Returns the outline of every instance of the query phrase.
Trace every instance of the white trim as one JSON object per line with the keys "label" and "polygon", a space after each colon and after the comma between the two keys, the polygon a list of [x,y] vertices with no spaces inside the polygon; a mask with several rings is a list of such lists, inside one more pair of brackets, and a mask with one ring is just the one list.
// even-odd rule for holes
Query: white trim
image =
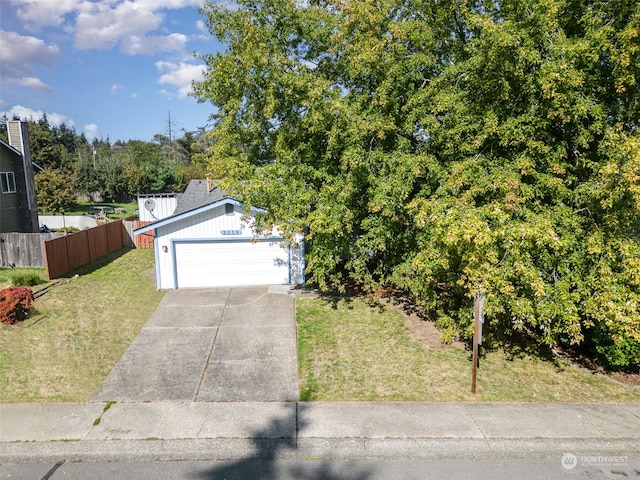
{"label": "white trim", "polygon": [[[3,194],[12,194],[17,192],[17,188],[15,178],[15,173],[12,171],[7,171],[5,172],[0,172],[0,188],[0,192]],[[5,184],[7,188],[5,190]]]}

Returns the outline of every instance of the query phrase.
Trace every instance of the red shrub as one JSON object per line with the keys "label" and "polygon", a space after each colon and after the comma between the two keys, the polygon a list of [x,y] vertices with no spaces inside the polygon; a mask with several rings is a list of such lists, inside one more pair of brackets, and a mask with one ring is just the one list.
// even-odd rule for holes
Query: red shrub
{"label": "red shrub", "polygon": [[17,321],[24,320],[32,307],[32,303],[34,299],[33,292],[30,288],[24,287],[10,287],[0,290],[0,323],[13,324]]}

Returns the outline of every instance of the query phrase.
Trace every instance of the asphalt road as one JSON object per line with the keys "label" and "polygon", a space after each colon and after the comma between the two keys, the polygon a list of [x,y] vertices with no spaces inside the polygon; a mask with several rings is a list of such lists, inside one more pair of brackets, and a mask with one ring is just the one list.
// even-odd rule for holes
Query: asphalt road
{"label": "asphalt road", "polygon": [[490,459],[373,459],[265,459],[251,458],[233,461],[141,462],[90,462],[47,464],[0,464],[0,479],[49,480],[136,480],[159,479],[226,480],[242,479],[287,480],[385,480],[465,479],[484,480],[623,479],[640,478],[640,459],[626,459],[617,466],[606,462],[596,465],[596,458],[581,459],[595,464],[583,465],[579,457],[575,466],[563,464],[563,457],[552,458]]}

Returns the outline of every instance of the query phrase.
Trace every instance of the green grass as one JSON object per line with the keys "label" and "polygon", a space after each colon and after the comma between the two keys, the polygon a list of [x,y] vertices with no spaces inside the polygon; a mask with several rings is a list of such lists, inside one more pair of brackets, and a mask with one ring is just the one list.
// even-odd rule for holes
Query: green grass
{"label": "green grass", "polygon": [[[605,378],[560,361],[552,362],[530,356],[511,358],[501,351],[490,352],[481,360],[476,397],[470,393],[471,366],[469,353],[460,347],[427,345],[406,326],[402,314],[393,307],[374,307],[359,298],[336,299],[306,298],[297,300],[298,351],[301,398],[305,400],[489,401],[640,401],[640,391],[613,383]],[[78,278],[63,279],[35,302],[35,312],[29,319],[12,326],[0,324],[0,402],[43,401],[86,402],[103,381],[155,309],[162,296],[154,287],[154,251],[123,249],[80,270]],[[36,269],[0,270],[0,276],[10,283],[10,272]]]}
{"label": "green grass", "polygon": [[0,325],[0,402],[41,401],[60,401],[83,402],[88,400],[105,378],[148,319],[162,297],[162,292],[155,290],[154,273],[154,255],[152,250],[129,250],[123,249],[99,260],[80,270],[78,278],[64,279],[35,302],[35,311],[29,319],[12,326]]}
{"label": "green grass", "polygon": [[33,291],[37,291],[45,286],[46,280],[46,273],[44,268],[26,268],[18,267],[16,268],[4,268],[0,269],[0,289],[12,286],[13,284],[12,277],[19,276],[26,277],[24,276],[37,275],[42,279],[42,283],[33,287]]}
{"label": "green grass", "polygon": [[489,352],[482,358],[478,374],[476,395],[471,395],[471,367],[470,354],[465,349],[452,346],[428,346],[409,331],[400,312],[393,307],[374,307],[358,297],[331,301],[321,298],[305,298],[297,300],[298,348],[300,391],[302,400],[337,400],[452,401],[640,401],[640,390],[618,385],[605,378],[561,361],[552,362],[530,356],[511,358],[502,351]]}
{"label": "green grass", "polygon": [[[65,212],[65,215],[83,215],[94,214],[95,212],[91,211],[90,207],[94,205],[99,205],[110,206],[114,208],[125,208],[125,214],[109,214],[109,219],[119,219],[128,217],[134,215],[135,210],[138,208],[137,202],[127,203],[92,202],[79,202],[74,209],[68,212]],[[49,215],[52,213],[40,212],[41,215]]]}

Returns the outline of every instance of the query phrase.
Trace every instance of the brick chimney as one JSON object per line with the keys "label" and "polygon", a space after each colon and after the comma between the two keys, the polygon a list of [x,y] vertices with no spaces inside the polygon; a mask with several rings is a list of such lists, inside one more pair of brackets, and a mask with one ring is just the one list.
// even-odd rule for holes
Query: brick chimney
{"label": "brick chimney", "polygon": [[9,145],[19,151],[22,155],[24,180],[26,187],[26,196],[28,204],[24,205],[29,213],[29,220],[32,232],[39,232],[39,226],[36,195],[34,177],[34,172],[29,142],[28,123],[21,121],[18,117],[12,120],[7,122],[7,126]]}

